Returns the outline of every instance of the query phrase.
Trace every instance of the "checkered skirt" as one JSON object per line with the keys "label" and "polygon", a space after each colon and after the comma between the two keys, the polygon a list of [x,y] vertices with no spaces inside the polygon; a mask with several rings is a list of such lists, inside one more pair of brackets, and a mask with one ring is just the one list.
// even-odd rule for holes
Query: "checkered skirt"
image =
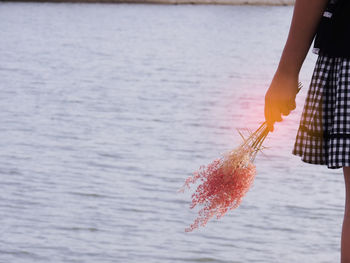
{"label": "checkered skirt", "polygon": [[317,60],[310,85],[305,102],[292,154],[300,156],[302,161],[313,164],[327,165],[328,168],[335,169],[350,165],[350,59],[329,57],[320,55]]}

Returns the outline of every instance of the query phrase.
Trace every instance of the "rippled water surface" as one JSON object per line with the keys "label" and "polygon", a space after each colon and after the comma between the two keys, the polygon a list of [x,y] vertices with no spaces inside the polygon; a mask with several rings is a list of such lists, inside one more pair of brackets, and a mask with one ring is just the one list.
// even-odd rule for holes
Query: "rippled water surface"
{"label": "rippled water surface", "polygon": [[183,232],[196,216],[196,212],[189,209],[190,193],[180,194],[176,192],[186,178],[202,164],[206,164],[240,142],[235,128],[256,128],[263,119],[264,94],[278,61],[288,29],[293,7],[127,5],[123,4],[10,3],[2,2],[0,6],[0,148],[0,262],[204,262],[254,262],[265,263],[306,262],[339,262],[340,238],[344,199],[343,171],[303,163],[291,153],[315,57],[310,54],[300,75],[304,86],[297,99],[297,109],[281,123],[276,125],[276,131],[267,137],[265,155],[259,155],[256,161],[258,172],[254,185],[239,208],[230,212],[223,219],[210,221],[206,227],[190,233]]}

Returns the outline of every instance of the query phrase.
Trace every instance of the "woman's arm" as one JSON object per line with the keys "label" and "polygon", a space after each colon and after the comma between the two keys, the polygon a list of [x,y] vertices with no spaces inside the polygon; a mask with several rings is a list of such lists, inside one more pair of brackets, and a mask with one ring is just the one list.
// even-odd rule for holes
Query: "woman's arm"
{"label": "woman's arm", "polygon": [[299,72],[312,42],[319,22],[322,16],[324,10],[329,0],[296,0],[291,24],[288,37],[275,75],[265,96],[265,118],[268,124],[270,131],[273,131],[273,126],[276,121],[282,121],[281,114],[288,115],[291,110],[295,109],[295,100],[298,84],[298,78]]}

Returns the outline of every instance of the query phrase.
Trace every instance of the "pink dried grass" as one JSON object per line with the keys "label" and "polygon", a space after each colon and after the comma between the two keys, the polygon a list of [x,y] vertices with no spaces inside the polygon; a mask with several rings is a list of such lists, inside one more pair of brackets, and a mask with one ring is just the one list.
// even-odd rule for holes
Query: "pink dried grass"
{"label": "pink dried grass", "polygon": [[219,219],[227,213],[227,211],[238,207],[241,203],[243,198],[250,188],[254,180],[256,173],[256,168],[253,162],[258,151],[262,149],[262,144],[268,133],[267,125],[265,121],[255,132],[250,134],[249,138],[244,138],[242,134],[243,141],[241,145],[235,149],[224,154],[221,158],[215,160],[206,166],[201,166],[198,171],[194,172],[192,176],[188,177],[180,191],[183,192],[186,188],[190,188],[192,183],[194,184],[200,181],[200,183],[192,195],[192,201],[190,207],[192,209],[198,205],[204,206],[199,210],[197,218],[194,221],[185,231],[189,232],[201,226],[205,226],[210,219],[215,216]]}

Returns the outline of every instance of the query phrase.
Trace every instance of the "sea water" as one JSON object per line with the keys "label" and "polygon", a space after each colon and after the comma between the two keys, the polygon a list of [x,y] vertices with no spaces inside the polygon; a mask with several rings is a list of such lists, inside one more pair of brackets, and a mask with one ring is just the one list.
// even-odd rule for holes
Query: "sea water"
{"label": "sea water", "polygon": [[213,219],[206,226],[189,233],[184,232],[185,227],[192,223],[198,210],[189,210],[191,191],[182,194],[176,193],[186,178],[202,164],[207,164],[224,152],[238,145],[240,138],[236,129],[256,129],[264,119],[264,95],[278,63],[287,36],[293,7],[176,5],[36,3],[15,3],[1,2],[0,7],[0,175],[0,262],[8,263],[35,262],[228,262],[290,263],[299,262],[319,263],[339,261],[341,228],[344,205],[344,187],[342,171],[303,163],[291,153],[316,56],[309,53],[300,76],[304,86],[297,98],[297,109],[276,126],[265,142],[266,149],[256,159],[257,175],[253,186],[240,206],[219,220]]}

